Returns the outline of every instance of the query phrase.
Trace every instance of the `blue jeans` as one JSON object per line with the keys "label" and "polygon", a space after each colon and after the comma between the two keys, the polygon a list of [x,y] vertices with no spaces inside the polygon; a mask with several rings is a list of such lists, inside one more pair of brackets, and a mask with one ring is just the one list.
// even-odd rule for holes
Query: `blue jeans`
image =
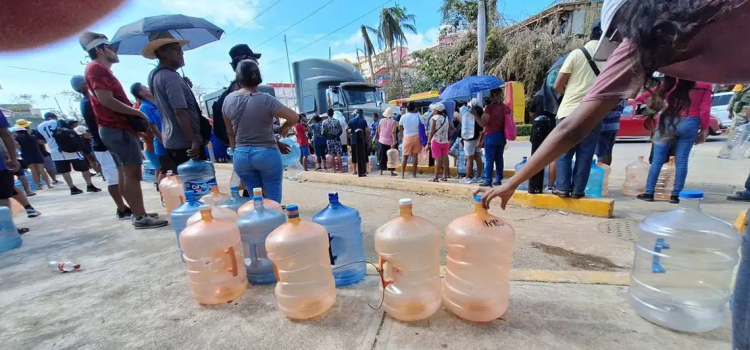
{"label": "blue jeans", "polygon": [[280,151],[276,148],[259,147],[249,146],[241,146],[235,148],[233,159],[234,170],[243,182],[249,191],[257,187],[262,188],[265,197],[280,203],[282,198],[283,168]]}
{"label": "blue jeans", "polygon": [[496,132],[489,135],[485,136],[484,140],[485,158],[484,180],[485,184],[492,184],[494,166],[497,170],[495,176],[495,182],[499,183],[503,179],[504,161],[503,157],[506,140],[503,132]]}
{"label": "blue jeans", "polygon": [[[598,144],[599,138],[601,131],[602,125],[600,122],[585,138],[558,159],[556,163],[556,187],[559,191],[570,192],[574,194],[584,194],[586,186],[589,177],[592,160]],[[576,161],[573,167],[572,160],[575,154]],[[558,124],[563,120],[561,119],[558,122]]]}
{"label": "blue jeans", "polygon": [[[679,195],[680,191],[684,188],[688,170],[688,160],[690,152],[697,138],[700,127],[700,119],[696,117],[685,117],[676,125],[675,148],[675,177],[672,195]],[[653,161],[650,168],[646,185],[646,194],[655,194],[655,187],[661,170],[663,165],[668,159],[669,148],[671,140],[661,140],[658,130],[655,134]]]}
{"label": "blue jeans", "polygon": [[[750,224],[748,224],[742,240],[740,265],[737,272],[734,292],[730,301],[732,308],[732,337],[733,345],[732,349],[741,350],[750,350],[750,230]],[[747,216],[750,220],[750,215]]]}

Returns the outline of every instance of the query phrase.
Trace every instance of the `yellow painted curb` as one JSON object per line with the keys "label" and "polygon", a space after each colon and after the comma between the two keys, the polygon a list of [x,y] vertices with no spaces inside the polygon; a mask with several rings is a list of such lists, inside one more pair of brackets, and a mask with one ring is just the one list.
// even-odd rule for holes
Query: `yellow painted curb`
{"label": "yellow painted curb", "polygon": [[[423,174],[434,174],[435,168],[434,166],[428,166],[418,165],[417,172]],[[504,178],[509,178],[516,174],[514,169],[504,169],[503,174]],[[450,175],[455,175],[459,172],[456,167],[450,167]],[[411,165],[407,165],[407,173],[411,171]]]}
{"label": "yellow painted curb", "polygon": [[[435,183],[410,179],[404,179],[374,175],[363,177],[357,177],[350,174],[337,174],[311,171],[303,174],[302,178],[306,181],[395,190],[417,193],[421,195],[436,195],[463,198],[469,197],[479,188],[474,185],[466,185],[454,182],[448,183]],[[584,198],[580,199],[561,198],[550,194],[540,194],[532,195],[524,191],[516,191],[509,204],[545,209],[557,210],[586,215],[609,218],[613,216],[614,200],[605,198],[597,199]]]}
{"label": "yellow painted curb", "polygon": [[[630,272],[583,271],[555,270],[544,270],[521,269],[519,270],[510,270],[510,281],[534,282],[555,283],[582,284],[608,285],[625,286],[629,285],[629,280]],[[367,267],[367,274],[377,276],[378,274],[374,267],[368,264]],[[445,266],[441,266],[441,277],[445,272]]]}

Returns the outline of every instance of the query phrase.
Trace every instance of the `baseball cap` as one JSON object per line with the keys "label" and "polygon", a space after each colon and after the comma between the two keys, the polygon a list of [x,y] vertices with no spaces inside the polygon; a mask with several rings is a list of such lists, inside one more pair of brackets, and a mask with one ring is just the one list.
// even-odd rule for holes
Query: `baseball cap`
{"label": "baseball cap", "polygon": [[613,29],[613,21],[617,12],[625,4],[627,0],[605,0],[602,6],[600,21],[601,21],[600,25],[602,30],[602,36],[593,55],[593,59],[597,61],[606,61],[613,52],[618,47],[619,43],[612,40],[616,33],[616,29],[613,31],[610,30],[611,26]]}

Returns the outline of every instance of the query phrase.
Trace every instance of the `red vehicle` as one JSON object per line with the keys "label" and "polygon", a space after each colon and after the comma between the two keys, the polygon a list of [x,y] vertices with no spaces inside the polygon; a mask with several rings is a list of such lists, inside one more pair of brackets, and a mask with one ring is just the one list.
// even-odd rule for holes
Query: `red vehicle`
{"label": "red vehicle", "polygon": [[[629,103],[624,110],[620,120],[620,129],[617,135],[617,139],[648,139],[651,135],[651,131],[644,126],[644,122],[646,118],[643,114],[646,107],[644,104],[637,104],[630,100]],[[709,135],[719,135],[724,131],[721,126],[717,118],[711,115],[709,123]],[[636,114],[632,112],[636,110]]]}

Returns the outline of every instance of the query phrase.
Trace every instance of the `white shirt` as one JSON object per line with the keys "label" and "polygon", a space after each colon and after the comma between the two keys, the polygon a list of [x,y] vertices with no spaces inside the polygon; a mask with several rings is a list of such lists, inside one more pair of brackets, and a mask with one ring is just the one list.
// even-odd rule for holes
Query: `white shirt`
{"label": "white shirt", "polygon": [[438,143],[445,144],[449,143],[448,137],[449,125],[445,116],[439,115],[434,115],[430,120],[435,122],[435,127],[436,129],[434,134],[432,140]]}
{"label": "white shirt", "polygon": [[342,114],[338,113],[334,113],[334,119],[338,120],[340,124],[343,131],[340,137],[341,144],[343,145],[347,145],[347,139],[346,130],[348,127],[345,118]]}
{"label": "white shirt", "polygon": [[78,153],[62,152],[59,151],[58,146],[55,139],[54,140],[53,132],[58,126],[58,120],[48,120],[38,125],[37,129],[39,132],[44,137],[50,152],[51,158],[53,161],[70,160],[74,160],[82,158]]}
{"label": "white shirt", "polygon": [[421,122],[421,117],[419,114],[410,112],[403,115],[400,120],[399,125],[404,127],[404,136],[411,136],[419,134],[419,126]]}

